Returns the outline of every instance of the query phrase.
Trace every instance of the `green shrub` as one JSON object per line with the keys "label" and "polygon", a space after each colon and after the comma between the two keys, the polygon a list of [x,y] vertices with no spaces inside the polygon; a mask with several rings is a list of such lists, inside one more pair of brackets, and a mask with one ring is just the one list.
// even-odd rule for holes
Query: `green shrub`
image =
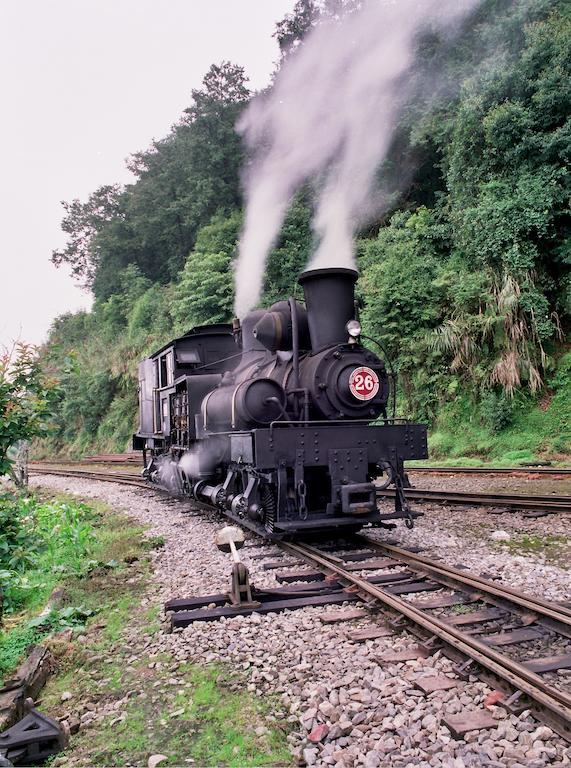
{"label": "green shrub", "polygon": [[488,392],[482,398],[480,404],[480,413],[484,424],[489,428],[492,433],[496,434],[502,431],[513,422],[514,412],[514,401],[502,392]]}
{"label": "green shrub", "polygon": [[32,495],[13,496],[5,493],[0,499],[0,585],[3,593],[5,614],[42,603],[62,574],[71,575],[81,575],[88,564],[85,559],[94,542],[93,513],[86,505],[78,502],[70,503],[59,501],[41,501]]}

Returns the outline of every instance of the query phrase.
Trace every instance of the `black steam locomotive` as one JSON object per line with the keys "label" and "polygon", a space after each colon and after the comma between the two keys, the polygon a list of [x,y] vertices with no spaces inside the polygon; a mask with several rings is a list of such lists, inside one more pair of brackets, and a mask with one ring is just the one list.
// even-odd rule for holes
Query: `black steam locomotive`
{"label": "black steam locomotive", "polygon": [[[143,451],[146,477],[161,486],[222,510],[231,518],[267,535],[280,536],[333,529],[356,530],[367,523],[382,525],[384,520],[403,519],[411,527],[415,515],[406,503],[403,460],[427,458],[427,427],[389,417],[387,410],[392,385],[383,361],[361,343],[361,328],[356,316],[354,289],[358,273],[349,268],[306,270],[299,279],[305,295],[305,308],[293,298],[247,314],[242,323],[199,326],[169,343],[139,365],[140,429],[133,437],[133,448]],[[395,507],[383,513],[378,509],[376,478],[382,477],[382,487],[395,486]]]}

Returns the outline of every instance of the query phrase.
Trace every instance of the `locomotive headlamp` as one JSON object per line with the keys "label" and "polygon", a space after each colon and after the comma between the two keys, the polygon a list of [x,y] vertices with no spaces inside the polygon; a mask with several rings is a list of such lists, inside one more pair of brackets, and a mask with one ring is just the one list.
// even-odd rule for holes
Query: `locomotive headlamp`
{"label": "locomotive headlamp", "polygon": [[360,336],[361,332],[361,325],[358,320],[353,319],[348,321],[346,325],[346,329],[349,334],[352,338],[356,338]]}

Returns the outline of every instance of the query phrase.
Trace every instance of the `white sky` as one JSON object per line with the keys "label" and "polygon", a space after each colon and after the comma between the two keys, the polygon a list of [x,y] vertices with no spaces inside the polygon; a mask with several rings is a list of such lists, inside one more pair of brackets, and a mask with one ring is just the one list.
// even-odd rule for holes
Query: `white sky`
{"label": "white sky", "polygon": [[266,85],[279,51],[272,35],[276,22],[294,7],[293,0],[0,0],[0,148],[0,346],[17,338],[34,343],[42,342],[53,318],[63,312],[90,306],[90,297],[76,287],[64,268],[56,269],[49,261],[52,249],[62,247],[66,238],[59,228],[63,212],[60,200],[84,199],[100,185],[130,180],[124,161],[129,154],[148,147],[153,138],[162,138],[190,102],[190,90],[199,86],[210,64],[228,60],[244,66],[252,89]]}

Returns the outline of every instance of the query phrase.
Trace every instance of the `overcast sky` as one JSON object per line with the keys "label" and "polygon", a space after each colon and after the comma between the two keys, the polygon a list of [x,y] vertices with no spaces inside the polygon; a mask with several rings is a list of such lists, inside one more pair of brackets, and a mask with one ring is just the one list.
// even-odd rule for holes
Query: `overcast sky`
{"label": "overcast sky", "polygon": [[245,67],[252,89],[266,85],[279,52],[272,36],[276,21],[293,8],[294,0],[35,0],[0,0],[0,72],[2,115],[0,122],[0,145],[2,149],[0,196],[0,346],[18,338],[35,343],[42,342],[53,318],[63,312],[90,306],[90,297],[76,287],[64,268],[55,269],[50,260],[51,251],[66,242],[60,226],[63,211],[60,200],[84,199],[101,184],[130,181],[124,158],[165,135],[190,101],[190,90],[199,86],[210,65],[227,59]]}

